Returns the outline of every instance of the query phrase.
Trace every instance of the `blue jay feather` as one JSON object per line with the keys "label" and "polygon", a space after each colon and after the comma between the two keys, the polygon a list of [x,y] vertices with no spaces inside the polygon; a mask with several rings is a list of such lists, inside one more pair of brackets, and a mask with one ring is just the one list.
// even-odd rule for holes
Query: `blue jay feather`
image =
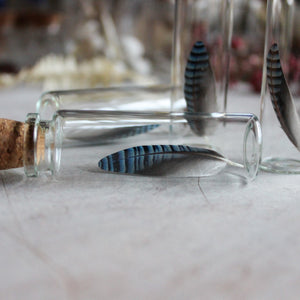
{"label": "blue jay feather", "polygon": [[134,136],[143,134],[153,130],[159,126],[158,124],[149,124],[151,125],[135,126],[117,126],[113,128],[106,128],[104,126],[102,130],[98,128],[90,131],[88,135],[85,131],[81,134],[77,129],[75,138],[69,137],[70,140],[76,140],[83,144],[104,144],[118,141],[118,140]]}
{"label": "blue jay feather", "polygon": [[296,107],[293,98],[291,94],[283,72],[281,66],[279,49],[277,44],[275,42],[270,49],[267,56],[267,80],[272,102],[273,107],[277,117],[280,123],[282,128],[292,143],[300,150],[300,122]]}
{"label": "blue jay feather", "polygon": [[[128,148],[109,155],[101,159],[98,164],[99,168],[105,171],[115,172],[119,173],[138,174],[164,175],[169,173],[173,173],[178,171],[184,173],[190,169],[191,165],[196,169],[196,174],[203,174],[203,167],[207,168],[209,173],[215,172],[226,165],[226,160],[222,155],[211,149],[193,147],[182,145],[145,145]],[[216,160],[222,163],[217,165],[215,165]],[[197,164],[197,161],[201,161],[201,165]],[[210,165],[206,164],[209,160]]]}
{"label": "blue jay feather", "polygon": [[[206,48],[202,41],[197,41],[194,45],[189,55],[185,71],[185,78],[184,93],[188,112],[213,112],[217,111],[216,90],[214,75],[209,61],[209,56]],[[208,124],[207,121],[200,121],[194,122],[190,121],[189,123],[192,129],[199,135],[203,135]]]}

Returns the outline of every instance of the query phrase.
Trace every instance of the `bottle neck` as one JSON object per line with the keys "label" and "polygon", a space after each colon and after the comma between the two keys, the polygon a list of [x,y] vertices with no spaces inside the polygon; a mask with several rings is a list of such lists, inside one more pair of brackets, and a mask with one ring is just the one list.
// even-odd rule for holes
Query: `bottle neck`
{"label": "bottle neck", "polygon": [[41,121],[39,114],[33,113],[27,114],[24,138],[24,158],[23,156],[25,174],[29,177],[35,177],[43,173],[50,173],[53,175],[59,171],[61,155],[62,135],[61,117],[55,117],[50,121]]}

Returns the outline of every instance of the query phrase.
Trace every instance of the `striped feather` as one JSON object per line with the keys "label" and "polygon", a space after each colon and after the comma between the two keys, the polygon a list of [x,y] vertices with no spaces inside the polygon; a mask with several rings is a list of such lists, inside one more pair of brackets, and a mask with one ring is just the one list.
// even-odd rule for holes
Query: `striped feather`
{"label": "striped feather", "polygon": [[121,173],[134,174],[169,175],[194,175],[198,176],[211,175],[219,172],[219,170],[224,168],[227,162],[225,158],[220,154],[213,150],[205,148],[200,148],[181,145],[145,145],[128,148],[109,155],[101,159],[98,164],[99,168],[105,171]]}
{"label": "striped feather", "polygon": [[296,107],[293,98],[291,94],[283,72],[281,66],[279,49],[277,44],[273,44],[268,53],[267,58],[267,80],[272,102],[273,107],[277,117],[280,123],[282,128],[292,143],[300,150],[300,122]]}
{"label": "striped feather", "polygon": [[117,126],[113,128],[104,128],[102,129],[96,128],[92,130],[91,128],[88,133],[84,130],[80,134],[80,130],[76,129],[74,137],[70,134],[68,134],[72,137],[69,137],[70,140],[76,140],[81,143],[94,144],[104,144],[126,138],[146,133],[153,130],[159,126],[158,124],[149,124],[151,125],[135,126],[127,126],[123,127]]}
{"label": "striped feather", "polygon": [[[206,48],[202,41],[197,41],[194,45],[189,55],[185,71],[185,78],[184,93],[188,112],[212,112],[217,111],[216,91],[214,75],[209,61],[209,56]],[[196,121],[198,122],[189,121],[191,128],[199,135],[203,135],[208,124],[208,121]]]}
{"label": "striped feather", "polygon": [[149,125],[139,126],[121,127],[111,130],[108,131],[107,134],[104,135],[103,133],[102,138],[105,138],[109,140],[116,139],[132,137],[133,136],[143,134],[148,132],[151,131],[159,126],[158,124],[151,124]]}

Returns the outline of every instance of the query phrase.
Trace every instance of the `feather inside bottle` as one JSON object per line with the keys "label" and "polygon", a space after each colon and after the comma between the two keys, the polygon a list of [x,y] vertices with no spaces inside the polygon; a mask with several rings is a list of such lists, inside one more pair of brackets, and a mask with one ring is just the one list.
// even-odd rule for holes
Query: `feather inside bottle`
{"label": "feather inside bottle", "polygon": [[110,143],[117,142],[121,139],[129,138],[138,135],[144,134],[155,129],[160,125],[156,124],[149,124],[151,125],[137,126],[130,126],[124,127],[116,126],[113,128],[90,128],[88,135],[85,130],[81,131],[76,128],[72,130],[74,132],[69,131],[69,135],[68,139],[70,140],[72,146],[77,145],[82,145],[86,144],[91,145],[105,144]]}
{"label": "feather inside bottle", "polygon": [[292,143],[300,150],[300,122],[296,107],[293,98],[291,94],[283,72],[281,66],[279,49],[277,43],[273,44],[268,53],[267,60],[267,79],[273,107],[277,117],[280,123],[282,128]]}
{"label": "feather inside bottle", "polygon": [[[194,44],[194,45],[189,55],[185,71],[185,78],[184,93],[188,112],[214,112],[218,111],[217,109],[216,88],[214,75],[209,60],[209,56],[206,48],[203,42],[199,41]],[[200,121],[194,122],[190,121],[189,123],[194,132],[200,135],[204,135],[206,130],[211,124],[207,121]]]}
{"label": "feather inside bottle", "polygon": [[228,163],[232,163],[217,152],[208,148],[202,148],[179,145],[148,145],[144,146],[138,146],[125,149],[114,153],[103,158],[99,161],[98,165],[102,170],[112,172],[132,174],[157,175],[186,176],[210,176],[219,173]]}

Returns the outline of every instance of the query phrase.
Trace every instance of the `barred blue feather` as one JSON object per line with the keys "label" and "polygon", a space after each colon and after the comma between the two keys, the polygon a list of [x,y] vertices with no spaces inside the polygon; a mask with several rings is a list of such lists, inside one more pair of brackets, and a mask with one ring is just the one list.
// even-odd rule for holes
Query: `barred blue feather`
{"label": "barred blue feather", "polygon": [[153,130],[159,126],[158,124],[149,124],[151,125],[136,126],[120,127],[112,129],[107,130],[107,132],[101,132],[103,133],[98,136],[101,137],[103,141],[107,140],[111,141],[112,140],[131,137],[137,135],[143,134]]}
{"label": "barred blue feather", "polygon": [[104,129],[95,128],[94,130],[90,130],[88,135],[84,130],[82,135],[77,130],[74,138],[69,137],[69,139],[76,140],[81,143],[96,144],[104,144],[116,141],[120,139],[128,138],[134,136],[146,133],[153,130],[159,126],[158,124],[149,124],[151,125],[135,126],[126,126],[122,127],[118,126],[111,128],[102,128]]}
{"label": "barred blue feather", "polygon": [[[214,75],[209,61],[209,56],[206,48],[203,42],[199,41],[194,44],[194,45],[189,55],[185,71],[185,78],[184,93],[188,112],[212,112],[217,111],[216,91]],[[199,135],[203,135],[208,124],[206,121],[196,121],[198,122],[189,121],[191,128]]]}
{"label": "barred blue feather", "polygon": [[300,122],[296,107],[293,98],[291,94],[283,72],[281,66],[279,49],[277,44],[275,42],[270,49],[267,56],[267,79],[273,107],[277,117],[280,123],[282,128],[292,143],[300,150]]}
{"label": "barred blue feather", "polygon": [[[134,174],[141,174],[163,175],[171,172],[177,171],[179,163],[188,170],[191,166],[186,165],[188,162],[197,168],[198,175],[202,172],[195,160],[203,159],[201,161],[218,160],[223,162],[216,169],[226,166],[225,158],[222,155],[211,149],[193,147],[182,145],[145,145],[143,146],[138,146],[125,149],[106,156],[99,161],[98,166],[103,170],[112,172]],[[210,165],[210,173],[213,168]]]}

